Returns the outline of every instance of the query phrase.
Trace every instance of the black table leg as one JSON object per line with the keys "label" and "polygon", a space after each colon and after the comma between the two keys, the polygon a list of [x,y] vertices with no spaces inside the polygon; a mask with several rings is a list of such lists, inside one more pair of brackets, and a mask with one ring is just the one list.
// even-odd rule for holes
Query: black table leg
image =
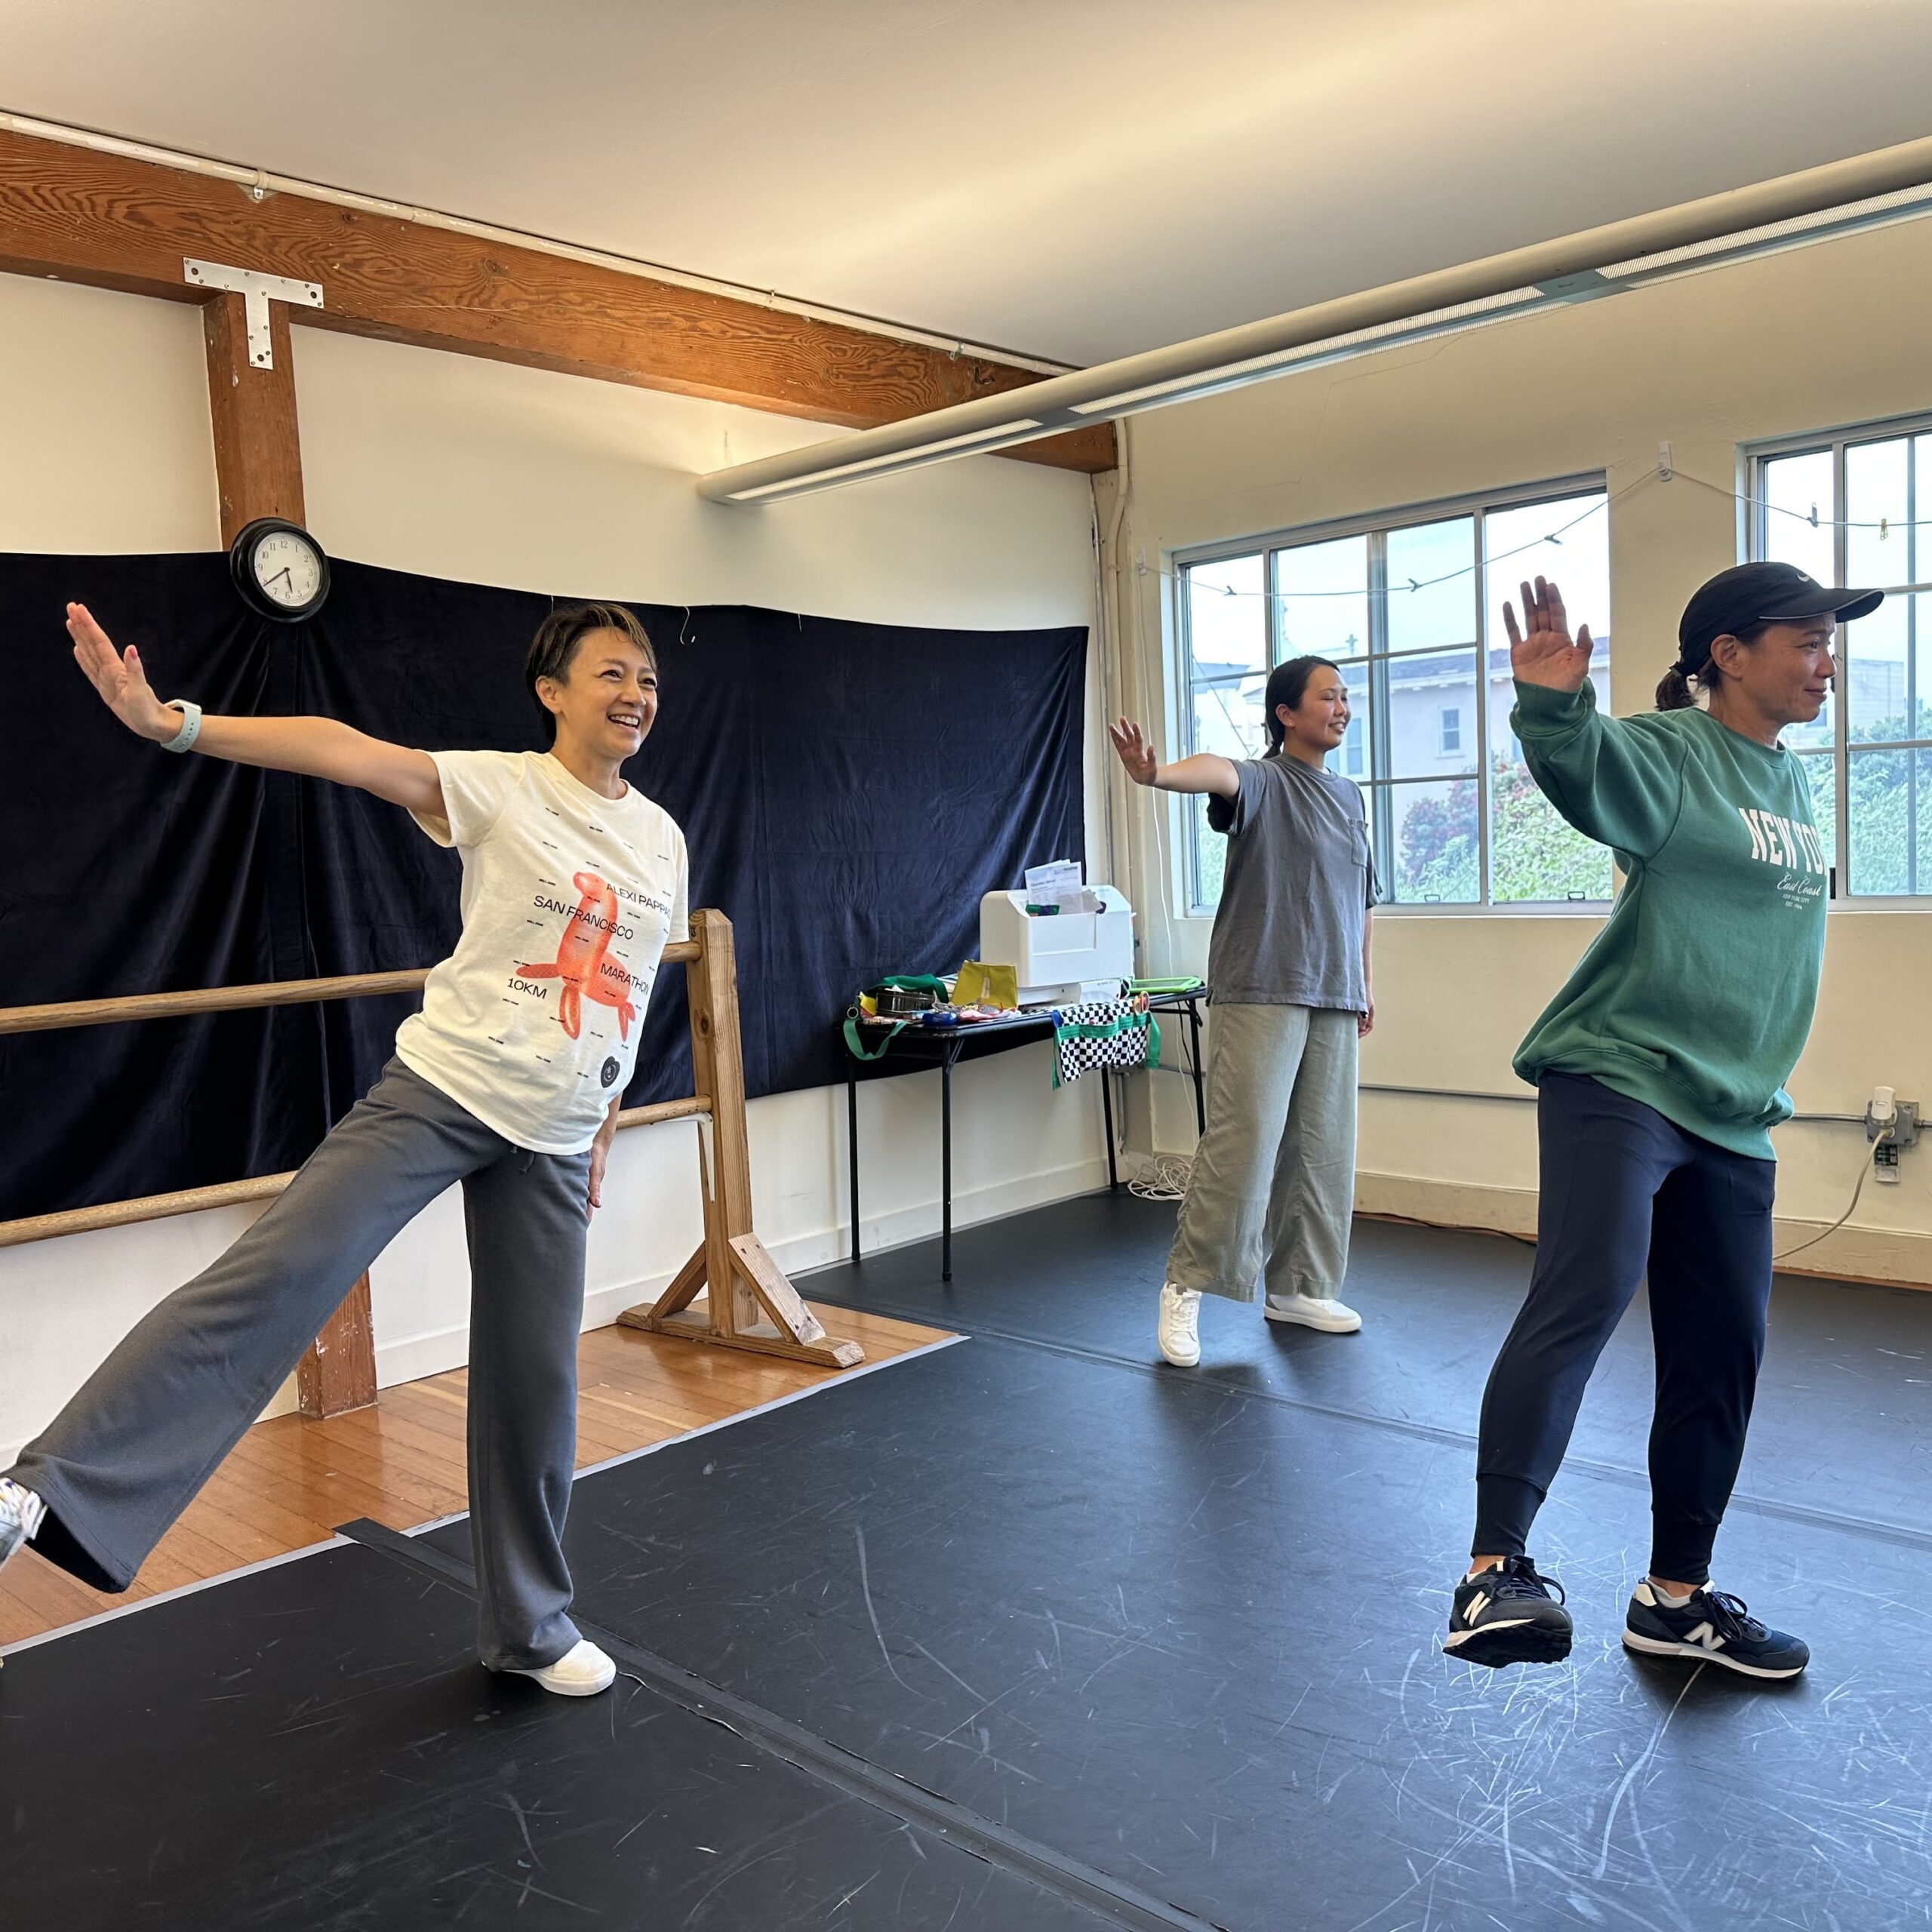
{"label": "black table leg", "polygon": [[848,1078],[848,1165],[851,1232],[851,1259],[856,1263],[862,1258],[860,1224],[860,1195],[857,1083],[855,1076]]}
{"label": "black table leg", "polygon": [[1119,1185],[1118,1174],[1110,1075],[1107,1068],[1099,1069],[1103,1104],[1103,1113],[1110,1192],[1117,1190]]}
{"label": "black table leg", "polygon": [[943,1220],[942,1282],[950,1283],[952,1276],[952,1073],[955,1054],[950,1051],[943,1057],[941,1066],[943,1084],[942,1116]]}
{"label": "black table leg", "polygon": [[1204,1137],[1205,1126],[1204,1084],[1201,1050],[1201,1023],[1198,1001],[1190,1001],[1188,1008],[1191,1032],[1191,1058],[1196,1104],[1198,1134]]}

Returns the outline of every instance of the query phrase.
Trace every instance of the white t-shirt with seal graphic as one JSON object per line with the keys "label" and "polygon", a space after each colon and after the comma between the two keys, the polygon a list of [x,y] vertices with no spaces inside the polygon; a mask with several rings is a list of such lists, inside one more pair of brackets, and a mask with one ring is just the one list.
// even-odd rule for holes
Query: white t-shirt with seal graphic
{"label": "white t-shirt with seal graphic", "polygon": [[631,786],[617,800],[593,792],[549,753],[435,752],[448,817],[411,815],[437,844],[456,848],[462,860],[461,934],[454,953],[429,974],[422,1009],[398,1028],[395,1049],[403,1063],[516,1146],[539,1152],[568,1155],[586,1149],[631,1075],[645,1011],[665,945],[688,938],[688,855],[681,829],[663,808]]}

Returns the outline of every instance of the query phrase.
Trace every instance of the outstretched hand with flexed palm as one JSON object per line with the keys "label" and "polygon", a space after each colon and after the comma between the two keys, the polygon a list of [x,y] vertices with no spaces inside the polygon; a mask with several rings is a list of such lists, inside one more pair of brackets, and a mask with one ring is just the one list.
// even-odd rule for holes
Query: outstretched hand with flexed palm
{"label": "outstretched hand with flexed palm", "polygon": [[137,649],[131,645],[121,654],[83,604],[71,603],[66,606],[66,627],[73,641],[73,654],[78,665],[115,715],[139,736],[158,743],[174,738],[181,728],[181,717],[158,700],[147,681]]}
{"label": "outstretched hand with flexed palm", "polygon": [[1593,645],[1587,625],[1579,628],[1574,642],[1569,632],[1567,615],[1558,585],[1540,577],[1521,586],[1524,625],[1519,629],[1515,609],[1506,601],[1503,612],[1510,644],[1512,672],[1517,681],[1571,694],[1579,691],[1589,675]]}
{"label": "outstretched hand with flexed palm", "polygon": [[1135,783],[1143,786],[1154,785],[1159,768],[1152,744],[1137,723],[1123,718],[1108,727],[1112,743],[1128,774]]}

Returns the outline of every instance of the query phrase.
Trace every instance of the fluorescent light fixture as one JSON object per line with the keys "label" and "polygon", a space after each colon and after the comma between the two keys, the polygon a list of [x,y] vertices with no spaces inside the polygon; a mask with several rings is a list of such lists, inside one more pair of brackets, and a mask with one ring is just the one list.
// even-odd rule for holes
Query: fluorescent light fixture
{"label": "fluorescent light fixture", "polygon": [[774,500],[828,488],[860,475],[883,475],[896,469],[921,466],[943,458],[985,452],[1034,438],[1044,426],[1035,418],[1023,418],[996,429],[968,432],[950,438],[920,444],[915,451],[881,454],[814,470],[808,477],[750,485],[724,494],[720,500],[737,503]]}
{"label": "fluorescent light fixture", "polygon": [[1777,253],[1932,214],[1932,189],[1920,186],[1749,229],[1733,235],[1605,265],[1601,272],[1607,280],[1629,285],[1661,279]]}
{"label": "fluorescent light fixture", "polygon": [[1548,298],[1535,287],[1511,290],[1407,319],[1377,325],[1203,373],[1118,392],[1070,406],[1072,414],[1084,417],[1124,414],[1174,401],[1192,400],[1344,357],[1369,345],[1378,349],[1459,331],[1481,319],[1500,319],[1495,311],[1520,310],[1544,304]]}
{"label": "fluorescent light fixture", "polygon": [[1932,137],[1376,288],[854,434],[851,437],[724,469],[698,478],[699,493],[713,501],[771,501],[1009,445],[1405,344],[1438,338],[1545,309],[1610,297],[1669,279],[1932,214]]}

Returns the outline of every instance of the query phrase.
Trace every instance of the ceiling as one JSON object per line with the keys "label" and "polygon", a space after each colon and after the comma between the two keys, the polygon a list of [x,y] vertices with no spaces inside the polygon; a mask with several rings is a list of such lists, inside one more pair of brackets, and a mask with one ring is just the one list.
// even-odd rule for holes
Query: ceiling
{"label": "ceiling", "polygon": [[1932,131],[1932,5],[1922,0],[0,0],[0,108],[442,210],[1035,356],[1088,364]]}

